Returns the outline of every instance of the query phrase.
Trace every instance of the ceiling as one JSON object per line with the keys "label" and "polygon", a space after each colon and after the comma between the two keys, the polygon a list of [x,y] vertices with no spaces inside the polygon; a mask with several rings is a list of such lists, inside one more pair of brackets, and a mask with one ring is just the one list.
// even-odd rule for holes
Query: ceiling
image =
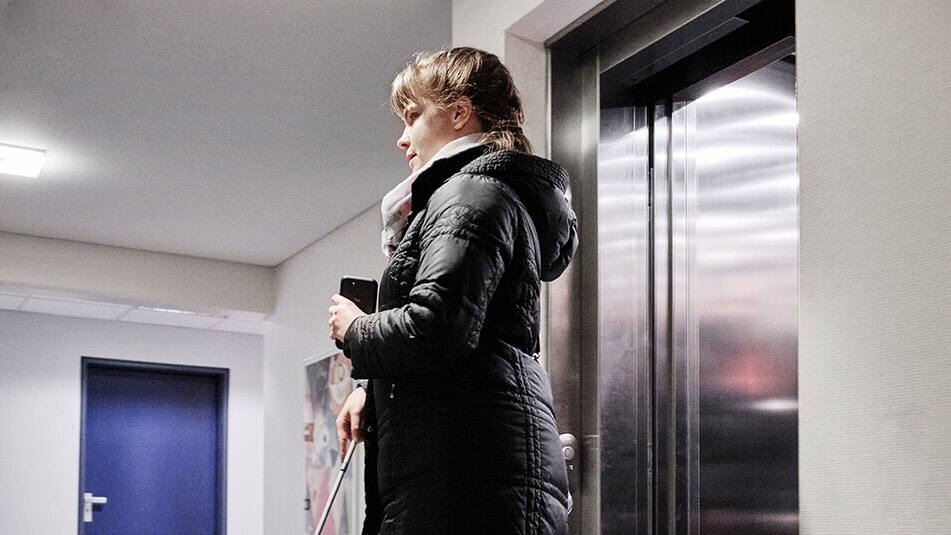
{"label": "ceiling", "polygon": [[0,231],[271,266],[275,266],[377,201],[409,171],[395,143],[402,127],[387,106],[389,81],[413,52],[450,45],[451,4],[448,0],[348,1],[291,0],[280,2],[71,0],[67,2],[0,0],[0,142],[48,150],[46,168],[37,180],[0,175]]}

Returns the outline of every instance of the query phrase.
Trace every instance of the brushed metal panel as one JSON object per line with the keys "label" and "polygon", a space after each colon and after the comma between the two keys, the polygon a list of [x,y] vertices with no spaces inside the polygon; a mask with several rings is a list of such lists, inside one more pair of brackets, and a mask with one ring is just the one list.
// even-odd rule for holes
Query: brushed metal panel
{"label": "brushed metal panel", "polygon": [[598,170],[599,326],[600,354],[600,457],[601,533],[647,534],[649,527],[650,486],[648,453],[651,430],[650,353],[648,233],[649,229],[648,176],[649,155],[647,109],[624,107],[601,110]]}
{"label": "brushed metal panel", "polygon": [[798,181],[796,157],[796,116],[794,66],[778,61],[682,107],[676,112],[684,139],[682,159],[682,210],[680,229],[673,234],[684,242],[674,248],[674,277],[685,277],[673,284],[676,322],[674,352],[681,384],[677,398],[686,404],[677,413],[687,429],[680,458],[687,527],[685,533],[767,535],[798,533],[797,459]]}
{"label": "brushed metal panel", "polygon": [[652,213],[651,254],[649,268],[652,279],[650,309],[653,325],[651,385],[653,398],[652,423],[652,443],[650,467],[653,471],[652,533],[669,533],[674,525],[674,511],[675,500],[672,491],[675,487],[676,479],[674,473],[675,443],[668,429],[672,428],[673,400],[670,387],[671,365],[670,341],[671,337],[670,260],[671,228],[670,223],[670,160],[669,155],[671,148],[670,115],[665,104],[659,104],[652,109],[651,138],[652,169],[650,182]]}
{"label": "brushed metal panel", "polygon": [[[797,252],[798,242],[794,68],[788,63],[775,63],[699,100],[662,105],[650,110],[635,107],[602,109],[598,191],[600,358],[600,533],[727,534],[732,533],[781,535],[798,531],[796,421]],[[652,173],[644,161],[650,154]]]}
{"label": "brushed metal panel", "polygon": [[600,360],[599,333],[600,315],[598,284],[598,179],[597,175],[600,103],[599,94],[599,61],[597,49],[586,51],[580,58],[582,75],[581,92],[583,96],[581,107],[581,170],[575,191],[579,198],[577,203],[580,209],[579,232],[582,250],[580,288],[583,309],[579,332],[582,360],[580,380],[581,388],[581,430],[582,504],[581,515],[582,533],[601,533],[600,442],[600,384],[599,380]]}
{"label": "brushed metal panel", "polygon": [[697,397],[698,383],[696,358],[696,332],[690,328],[696,321],[696,310],[690,306],[691,288],[693,284],[691,269],[696,245],[692,237],[696,211],[696,181],[692,168],[695,134],[694,109],[684,103],[674,103],[670,117],[669,163],[668,168],[670,184],[669,216],[670,234],[670,370],[666,386],[672,399],[667,431],[673,444],[672,467],[668,469],[674,482],[674,489],[668,489],[672,496],[674,505],[671,511],[672,533],[695,535],[699,527],[696,485],[698,477]]}
{"label": "brushed metal panel", "polygon": [[573,534],[600,533],[599,459],[598,348],[597,237],[597,156],[599,131],[598,60],[596,49],[580,54],[575,50],[553,48],[551,52],[552,80],[551,90],[552,114],[551,157],[566,167],[571,180],[569,196],[579,219],[579,247],[567,271],[557,280],[549,284],[549,306],[551,327],[548,332],[549,362],[556,413],[561,431],[571,433],[580,439],[581,449],[575,465],[579,468],[568,475],[576,509],[569,518],[569,532]]}

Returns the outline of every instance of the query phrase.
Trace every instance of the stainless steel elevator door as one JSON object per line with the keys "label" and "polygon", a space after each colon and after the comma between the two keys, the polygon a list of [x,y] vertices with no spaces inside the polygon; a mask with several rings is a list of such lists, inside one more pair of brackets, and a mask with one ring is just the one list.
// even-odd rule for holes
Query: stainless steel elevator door
{"label": "stainless steel elevator door", "polygon": [[672,278],[671,299],[673,315],[672,358],[675,370],[676,412],[685,436],[678,436],[677,472],[689,534],[784,535],[798,532],[797,465],[798,201],[795,80],[794,63],[780,60],[691,102],[674,104],[671,119]]}
{"label": "stainless steel elevator door", "polygon": [[601,534],[648,535],[782,535],[798,533],[797,428],[798,232],[797,122],[794,63],[780,60],[691,102],[669,100],[654,107],[616,107],[601,109],[598,160],[598,376],[599,436],[598,521]]}

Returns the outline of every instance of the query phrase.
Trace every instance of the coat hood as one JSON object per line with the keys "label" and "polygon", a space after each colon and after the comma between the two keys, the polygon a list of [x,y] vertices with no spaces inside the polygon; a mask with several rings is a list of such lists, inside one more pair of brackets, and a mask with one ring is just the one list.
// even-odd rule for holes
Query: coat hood
{"label": "coat hood", "polygon": [[539,239],[541,267],[540,278],[545,281],[555,280],[565,271],[578,245],[577,219],[566,196],[569,181],[567,172],[562,166],[550,160],[522,152],[510,151],[495,151],[479,156],[461,169],[460,173],[486,175],[505,183],[514,190],[532,218]]}

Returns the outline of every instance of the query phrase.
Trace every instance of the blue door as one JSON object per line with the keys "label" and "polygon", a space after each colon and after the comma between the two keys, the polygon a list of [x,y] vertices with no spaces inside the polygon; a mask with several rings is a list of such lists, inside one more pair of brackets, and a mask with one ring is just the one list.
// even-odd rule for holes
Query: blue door
{"label": "blue door", "polygon": [[83,358],[83,414],[81,452],[79,533],[83,535],[224,535],[224,459],[227,370],[172,366]]}

